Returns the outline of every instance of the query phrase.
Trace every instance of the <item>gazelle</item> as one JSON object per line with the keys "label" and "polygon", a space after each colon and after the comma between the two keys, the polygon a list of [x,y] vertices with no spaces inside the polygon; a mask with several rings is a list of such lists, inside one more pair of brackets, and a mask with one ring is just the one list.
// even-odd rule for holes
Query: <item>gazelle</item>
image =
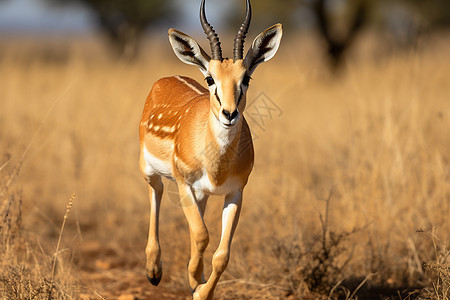
{"label": "gazelle", "polygon": [[[257,36],[244,59],[243,54],[244,40],[249,28],[251,16],[250,0],[246,1],[246,17],[234,40],[234,55],[232,59],[223,58],[218,36],[207,20],[205,14],[205,0],[202,0],[200,10],[200,22],[209,40],[212,54],[211,58],[191,37],[174,29],[169,30],[169,40],[176,55],[181,61],[198,67],[205,77],[208,90],[191,78],[177,76],[159,79],[154,85],[146,101],[139,128],[140,144],[140,169],[149,186],[151,210],[150,215],[148,243],[146,249],[147,264],[146,269],[148,279],[154,285],[159,285],[162,275],[161,251],[159,241],[158,227],[160,204],[163,191],[162,176],[176,181],[179,190],[180,202],[189,225],[191,244],[191,255],[188,265],[188,280],[194,299],[211,299],[216,286],[229,261],[231,241],[238,222],[241,207],[243,190],[253,167],[254,156],[250,129],[243,115],[246,104],[246,94],[252,74],[257,65],[272,58],[278,49],[282,34],[282,24],[274,25]],[[203,216],[208,197],[212,195],[225,195],[223,210],[221,240],[212,260],[212,271],[208,280],[204,281],[203,268],[203,255],[208,244],[209,239]]]}

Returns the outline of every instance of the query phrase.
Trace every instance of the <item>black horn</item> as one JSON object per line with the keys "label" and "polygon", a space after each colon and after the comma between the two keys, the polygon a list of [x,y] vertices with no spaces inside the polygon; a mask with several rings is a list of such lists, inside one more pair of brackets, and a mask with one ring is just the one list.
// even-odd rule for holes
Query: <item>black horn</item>
{"label": "black horn", "polygon": [[200,13],[200,21],[204,31],[207,36],[208,40],[210,41],[210,45],[212,54],[212,59],[217,60],[222,60],[222,51],[220,45],[219,37],[218,36],[211,25],[208,22],[206,18],[205,9],[205,0],[202,0],[201,4]]}
{"label": "black horn", "polygon": [[234,41],[234,47],[233,51],[234,55],[233,57],[234,61],[241,59],[243,59],[244,41],[250,24],[251,18],[251,7],[250,0],[246,0],[246,14],[245,19],[240,28],[239,29]]}

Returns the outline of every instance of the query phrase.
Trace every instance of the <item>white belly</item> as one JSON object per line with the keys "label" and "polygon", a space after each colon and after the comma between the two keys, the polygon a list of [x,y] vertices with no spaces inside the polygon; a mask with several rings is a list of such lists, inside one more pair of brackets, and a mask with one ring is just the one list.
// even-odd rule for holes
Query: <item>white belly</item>
{"label": "white belly", "polygon": [[202,176],[190,185],[196,190],[202,191],[203,193],[217,195],[224,195],[232,193],[237,191],[240,187],[239,181],[235,178],[231,177],[227,179],[224,183],[218,186],[214,185],[209,178],[209,177],[205,171]]}
{"label": "white belly", "polygon": [[150,176],[156,174],[166,177],[173,180],[174,179],[172,173],[172,164],[168,161],[164,161],[157,158],[149,152],[145,145],[143,147],[142,153],[144,160],[145,163],[143,171],[147,176]]}
{"label": "white belly", "polygon": [[[235,192],[241,188],[241,183],[237,178],[233,177],[229,177],[225,182],[218,186],[212,183],[205,170],[201,177],[190,183],[193,189],[197,191],[205,194],[220,195],[226,195]],[[148,176],[157,175],[163,176],[169,179],[174,180],[172,169],[172,164],[168,161],[164,161],[159,159],[149,152],[145,145],[143,147],[142,154],[144,162],[143,172]]]}

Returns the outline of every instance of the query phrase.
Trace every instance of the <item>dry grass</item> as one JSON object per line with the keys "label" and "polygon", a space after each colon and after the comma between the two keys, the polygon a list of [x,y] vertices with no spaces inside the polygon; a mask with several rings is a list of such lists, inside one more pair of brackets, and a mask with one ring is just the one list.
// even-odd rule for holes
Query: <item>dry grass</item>
{"label": "dry grass", "polygon": [[[58,246],[53,257],[45,253],[40,245],[41,242],[48,242],[47,237],[31,237],[22,227],[22,197],[21,192],[14,188],[12,184],[15,178],[19,174],[21,162],[8,174],[0,169],[1,178],[0,185],[1,194],[0,227],[1,244],[0,249],[0,299],[72,299],[76,294],[77,288],[73,281],[71,273],[72,269],[65,258],[61,257]],[[61,227],[60,236],[63,231]]]}
{"label": "dry grass", "polygon": [[430,278],[432,282],[430,286],[424,289],[422,292],[423,299],[442,300],[450,298],[450,262],[449,260],[450,252],[447,248],[445,243],[441,241],[434,235],[434,230],[431,233],[431,238],[434,244],[435,258],[431,261],[427,262],[424,266],[425,271],[428,272]]}
{"label": "dry grass", "polygon": [[[313,42],[286,36],[277,59],[264,65],[255,74],[248,97],[261,104],[261,91],[277,106],[275,113],[258,126],[257,119],[249,121],[255,135],[256,163],[244,196],[244,208],[233,246],[231,261],[216,292],[218,299],[374,299],[378,296],[393,299],[411,299],[420,294],[413,291],[428,286],[431,299],[446,299],[446,278],[440,270],[447,264],[427,233],[431,231],[443,244],[450,239],[450,85],[449,38],[441,37],[428,40],[418,51],[389,55],[375,61],[363,50],[355,52],[347,71],[336,80],[324,70]],[[164,195],[161,216],[161,238],[164,266],[163,281],[157,289],[145,282],[144,267],[148,211],[147,188],[138,171],[138,150],[137,127],[144,101],[154,80],[177,73],[201,79],[198,71],[177,61],[166,42],[147,47],[148,53],[134,64],[112,63],[91,41],[49,42],[44,45],[18,40],[2,45],[0,55],[1,89],[0,129],[2,190],[32,138],[33,142],[21,167],[21,173],[1,197],[1,275],[2,298],[33,298],[30,293],[48,294],[53,255],[57,246],[66,199],[75,190],[77,197],[62,236],[55,282],[54,298],[113,298],[127,293],[146,299],[177,299],[189,297],[186,287],[185,268],[189,253],[188,232],[182,211],[172,198]],[[219,240],[221,200],[214,198],[209,201],[206,217],[212,240],[205,259],[209,260]],[[257,105],[246,109],[249,120]],[[173,190],[173,185],[167,182],[166,187]]]}

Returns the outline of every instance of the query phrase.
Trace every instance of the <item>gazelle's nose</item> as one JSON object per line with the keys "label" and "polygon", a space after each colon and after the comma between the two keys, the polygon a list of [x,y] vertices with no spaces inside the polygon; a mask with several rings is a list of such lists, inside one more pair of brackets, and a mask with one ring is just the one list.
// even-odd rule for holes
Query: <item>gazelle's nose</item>
{"label": "gazelle's nose", "polygon": [[231,122],[238,114],[238,110],[236,109],[231,113],[227,110],[223,109],[222,112],[225,117]]}

